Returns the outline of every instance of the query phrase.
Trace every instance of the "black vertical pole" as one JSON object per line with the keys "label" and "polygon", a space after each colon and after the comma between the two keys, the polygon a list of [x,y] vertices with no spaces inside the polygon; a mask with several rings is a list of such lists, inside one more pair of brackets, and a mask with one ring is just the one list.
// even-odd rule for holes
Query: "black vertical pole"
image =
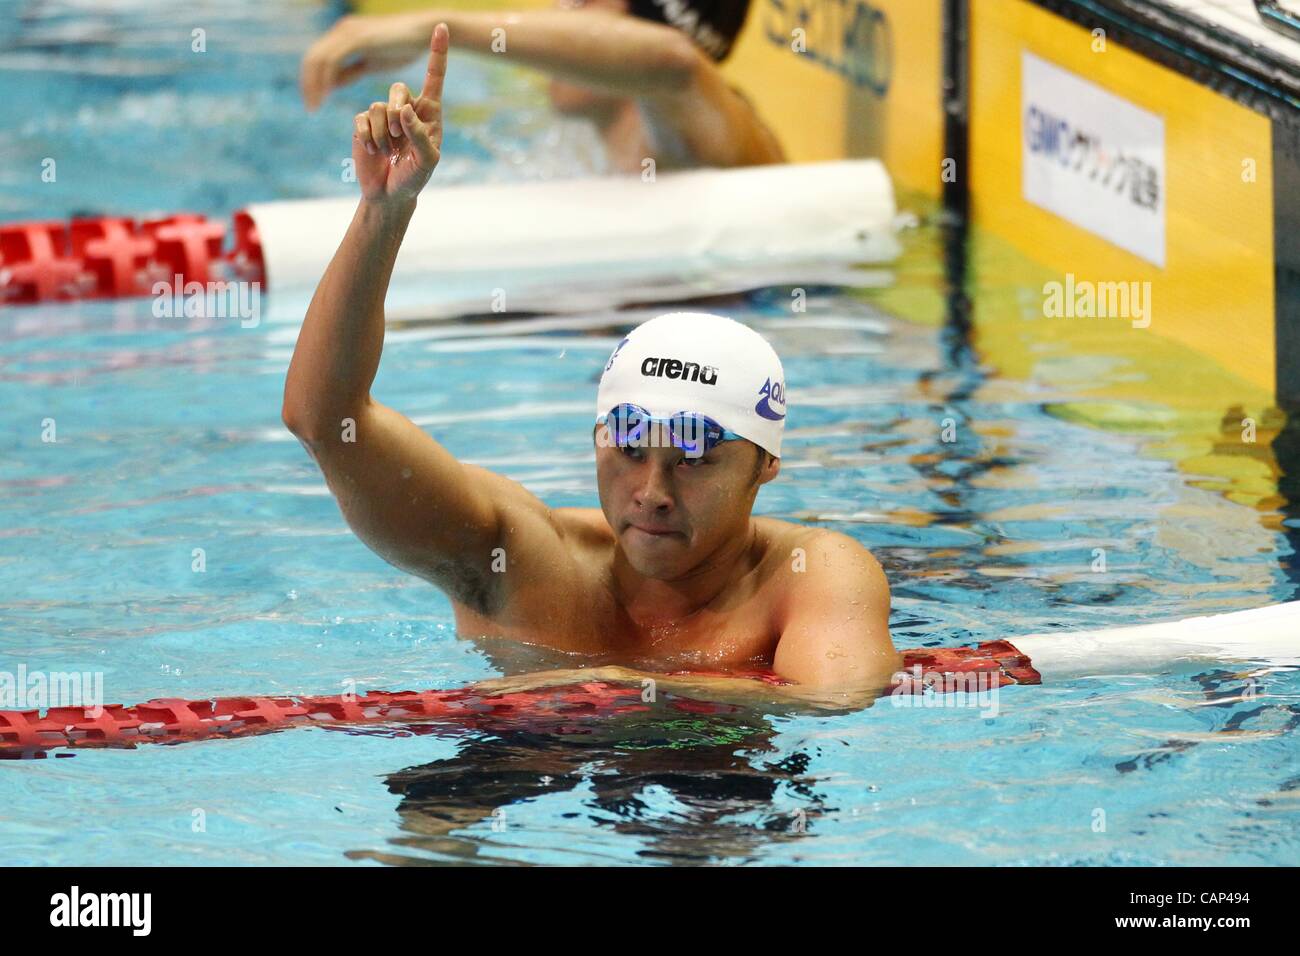
{"label": "black vertical pole", "polygon": [[969,102],[968,48],[969,0],[941,0],[943,6],[942,17],[942,78],[944,158],[953,162],[944,166],[945,174],[951,169],[952,175],[945,175],[942,185],[942,204],[950,218],[965,219],[968,211],[969,190],[968,159],[968,124]]}
{"label": "black vertical pole", "polygon": [[969,204],[969,0],[941,0],[943,6],[942,95],[944,151],[941,191],[943,211],[941,221],[946,283],[948,348],[950,360],[961,360],[968,349],[971,320],[971,311],[967,288],[967,251]]}
{"label": "black vertical pole", "polygon": [[1273,142],[1274,266],[1275,385],[1276,403],[1287,415],[1283,430],[1273,439],[1272,448],[1280,474],[1278,488],[1286,500],[1280,509],[1288,520],[1282,527],[1295,553],[1280,562],[1288,578],[1300,586],[1300,414],[1300,124],[1292,125],[1275,116],[1272,122]]}

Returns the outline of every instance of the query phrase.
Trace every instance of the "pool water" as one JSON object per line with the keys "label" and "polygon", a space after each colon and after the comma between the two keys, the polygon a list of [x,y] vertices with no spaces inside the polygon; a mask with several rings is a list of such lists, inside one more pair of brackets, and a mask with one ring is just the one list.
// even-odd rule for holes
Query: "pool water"
{"label": "pool water", "polygon": [[[977,708],[877,706],[847,715],[817,716],[762,709],[692,719],[659,711],[600,723],[582,735],[316,728],[237,740],[0,762],[0,862],[7,864],[403,864],[431,862],[614,864],[1295,864],[1300,861],[1300,678],[1293,669],[1188,666],[1003,690],[995,717]],[[350,535],[313,464],[278,419],[295,326],[155,318],[144,300],[3,309],[0,323],[0,670],[102,672],[107,700],[450,687],[520,668],[523,654],[457,637],[447,600],[435,588],[390,568]],[[781,477],[759,494],[757,512],[853,534],[880,558],[894,587],[893,632],[898,647],[956,645],[1048,630],[1117,625],[1248,607],[1295,598],[1294,511],[1277,490],[1278,463],[1262,448],[1256,469],[1209,467],[1229,456],[1201,426],[1225,411],[1208,395],[1144,404],[1147,428],[1099,427],[1097,390],[1126,388],[1132,367],[1053,356],[1054,378],[1002,375],[933,322],[927,303],[940,299],[938,235],[922,202],[903,200],[922,215],[886,285],[810,289],[807,313],[791,314],[788,287],[708,303],[764,332],[784,357],[791,403]],[[347,193],[335,172],[351,112],[380,93],[363,81],[305,120],[295,94],[297,56],[330,15],[298,3],[261,1],[202,7],[209,53],[189,54],[190,21],[143,3],[48,4],[0,21],[0,214],[7,219],[188,209],[222,215],[252,200]],[[597,504],[589,426],[597,374],[620,334],[654,310],[568,316],[539,330],[488,321],[403,323],[391,330],[374,393],[436,435],[457,457],[507,473],[557,507]],[[601,164],[569,135],[561,158],[535,82],[461,57],[449,82],[448,181],[545,177]],[[992,256],[977,281],[976,309],[1024,295]],[[44,156],[59,160],[57,183],[39,180]]]}

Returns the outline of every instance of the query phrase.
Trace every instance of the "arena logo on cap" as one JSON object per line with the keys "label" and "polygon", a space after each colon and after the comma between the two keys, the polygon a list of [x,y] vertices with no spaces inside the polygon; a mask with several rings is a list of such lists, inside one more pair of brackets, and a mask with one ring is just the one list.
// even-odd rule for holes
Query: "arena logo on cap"
{"label": "arena logo on cap", "polygon": [[[760,398],[755,407],[755,411],[760,417],[774,421],[782,421],[785,416],[784,384],[779,381],[774,383],[769,377],[759,391]],[[771,406],[772,401],[781,406],[782,410],[778,411]]]}
{"label": "arena logo on cap", "polygon": [[641,366],[641,375],[649,377],[658,377],[690,381],[712,386],[717,384],[718,373],[715,367],[677,359],[654,357],[646,357]]}

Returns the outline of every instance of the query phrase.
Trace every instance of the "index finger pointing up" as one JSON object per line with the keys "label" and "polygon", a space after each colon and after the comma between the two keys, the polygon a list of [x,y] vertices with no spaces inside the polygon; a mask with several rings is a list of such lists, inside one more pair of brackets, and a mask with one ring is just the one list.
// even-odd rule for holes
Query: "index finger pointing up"
{"label": "index finger pointing up", "polygon": [[449,41],[449,29],[445,23],[440,22],[435,26],[430,43],[430,53],[425,77],[420,98],[440,103],[445,79]]}

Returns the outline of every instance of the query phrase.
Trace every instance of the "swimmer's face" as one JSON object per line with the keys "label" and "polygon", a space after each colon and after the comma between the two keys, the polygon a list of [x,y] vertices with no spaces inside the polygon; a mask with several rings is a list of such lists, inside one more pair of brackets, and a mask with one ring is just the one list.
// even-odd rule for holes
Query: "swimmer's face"
{"label": "swimmer's face", "polygon": [[758,488],[778,475],[780,463],[747,440],[724,441],[701,457],[690,457],[675,447],[614,447],[604,424],[595,429],[597,480],[602,510],[631,566],[643,576],[668,580],[686,573],[732,538],[745,534]]}

